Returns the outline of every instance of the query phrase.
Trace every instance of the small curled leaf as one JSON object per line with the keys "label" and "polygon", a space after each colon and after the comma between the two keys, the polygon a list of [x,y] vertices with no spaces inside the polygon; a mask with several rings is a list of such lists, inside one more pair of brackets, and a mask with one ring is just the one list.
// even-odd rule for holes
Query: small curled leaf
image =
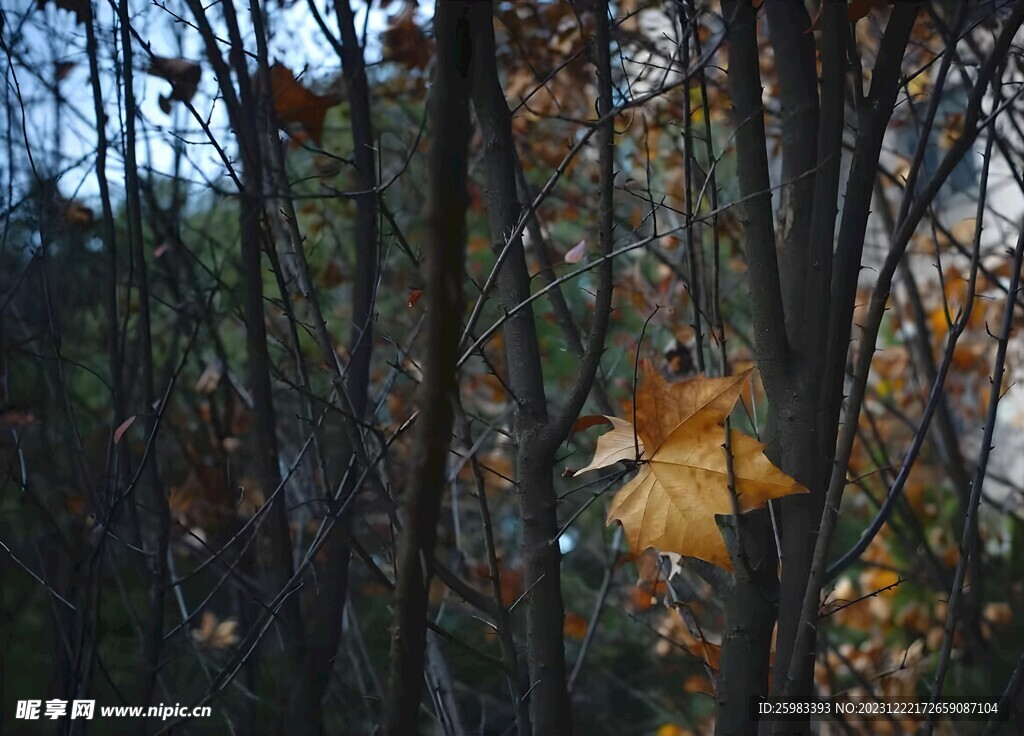
{"label": "small curled leaf", "polygon": [[586,239],[581,239],[576,245],[567,252],[564,258],[565,263],[573,264],[578,263],[582,260],[586,254]]}
{"label": "small curled leaf", "polygon": [[115,431],[113,437],[114,445],[118,444],[126,431],[132,426],[138,415],[133,415],[120,424]]}

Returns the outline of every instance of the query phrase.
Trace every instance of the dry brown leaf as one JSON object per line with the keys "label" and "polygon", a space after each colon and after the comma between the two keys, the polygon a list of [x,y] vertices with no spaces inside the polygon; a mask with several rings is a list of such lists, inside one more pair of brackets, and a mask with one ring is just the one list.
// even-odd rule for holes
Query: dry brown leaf
{"label": "dry brown leaf", "polygon": [[76,517],[79,517],[83,515],[87,507],[87,500],[83,497],[76,494],[65,496],[65,507],[69,514]]}
{"label": "dry brown leaf", "polygon": [[586,636],[589,626],[588,619],[579,614],[570,612],[565,615],[563,626],[563,634],[568,638],[578,641],[582,641]]}
{"label": "dry brown leaf", "polygon": [[62,81],[72,72],[77,65],[76,62],[61,61],[55,63],[55,76],[57,81]]}
{"label": "dry brown leaf", "polygon": [[192,505],[195,499],[188,492],[187,486],[182,486],[172,485],[168,497],[168,505],[171,516],[176,519],[186,514]]}
{"label": "dry brown leaf", "polygon": [[91,226],[94,221],[94,214],[92,210],[76,200],[60,200],[59,203],[63,209],[65,222],[72,228],[87,227]]}
{"label": "dry brown leaf", "polygon": [[[598,438],[596,451],[593,460],[585,467],[576,471],[575,475],[613,465],[620,461],[636,461],[638,456],[643,457],[644,446],[635,435],[633,425],[624,420],[609,416],[600,416],[614,428]],[[584,417],[576,422],[588,422],[593,417]]]}
{"label": "dry brown leaf", "polygon": [[962,244],[972,242],[974,238],[977,227],[977,219],[973,217],[960,220],[950,228],[950,233],[956,241]]}
{"label": "dry brown leaf", "polygon": [[715,672],[719,672],[722,645],[710,642],[702,636],[694,636],[685,623],[679,629],[679,633],[685,645],[692,655],[701,659]]}
{"label": "dry brown leaf", "polygon": [[714,686],[706,675],[699,674],[695,674],[686,678],[683,684],[684,691],[688,693],[697,693],[707,695],[713,697],[715,692]]}
{"label": "dry brown leaf", "polygon": [[198,63],[182,58],[172,58],[153,56],[147,70],[149,74],[162,78],[171,84],[172,90],[170,95],[160,95],[159,104],[164,113],[171,115],[171,101],[190,102],[196,93],[201,76],[202,68]]}
{"label": "dry brown leaf", "polygon": [[612,426],[607,416],[601,415],[584,415],[576,419],[572,426],[571,431],[573,433],[584,431],[593,427],[603,425]]}
{"label": "dry brown leaf", "polygon": [[986,621],[998,626],[1006,626],[1012,623],[1014,616],[1009,603],[1003,602],[992,602],[985,605],[983,613],[983,617]]}
{"label": "dry brown leaf", "polygon": [[334,258],[328,260],[323,270],[320,275],[320,282],[323,287],[327,289],[334,289],[341,285],[345,280],[345,274],[341,264]]}
{"label": "dry brown leaf", "polygon": [[194,389],[197,393],[206,395],[214,393],[218,386],[223,374],[222,365],[217,361],[212,361],[206,366],[195,384]]}
{"label": "dry brown leaf", "polygon": [[409,68],[424,69],[429,63],[432,55],[430,42],[424,35],[416,20],[416,3],[407,1],[398,12],[389,17],[390,24],[382,36],[386,58],[400,63]]}
{"label": "dry brown leaf", "polygon": [[854,23],[868,15],[874,6],[883,4],[882,0],[851,0],[847,8],[847,18],[849,23]]}
{"label": "dry brown leaf", "polygon": [[646,447],[657,448],[673,430],[702,408],[713,408],[724,420],[731,411],[739,394],[739,387],[745,384],[753,369],[731,376],[720,378],[711,378],[700,376],[688,381],[670,383],[646,360],[636,395],[636,422],[640,436]]}
{"label": "dry brown leaf", "polygon": [[29,411],[22,410],[12,404],[6,408],[0,409],[0,427],[7,428],[15,428],[19,429],[35,424],[37,420],[33,413]]}
{"label": "dry brown leaf", "polygon": [[321,143],[326,113],[329,108],[338,104],[340,100],[334,96],[319,95],[304,87],[287,67],[281,64],[276,64],[271,67],[270,78],[274,109],[279,123],[283,126],[298,122],[315,143]]}
{"label": "dry brown leaf", "polygon": [[239,639],[237,632],[238,622],[234,619],[227,619],[220,621],[212,612],[204,611],[200,626],[191,632],[194,641],[201,648],[218,650],[226,648],[238,643]]}
{"label": "dry brown leaf", "polygon": [[238,492],[239,496],[236,502],[236,512],[239,518],[248,519],[255,515],[265,503],[265,497],[261,487],[256,481],[250,478],[243,477],[239,483]]}
{"label": "dry brown leaf", "polygon": [[502,569],[500,575],[500,593],[503,606],[509,606],[517,600],[523,591],[523,574],[519,569]]}
{"label": "dry brown leaf", "polygon": [[[702,376],[679,384],[668,384],[656,376],[653,387],[637,391],[637,421],[639,434],[656,439],[668,431],[661,441],[644,445],[655,448],[634,478],[615,495],[607,520],[621,522],[632,549],[636,554],[650,547],[698,558],[731,570],[731,562],[714,516],[734,513],[734,504],[729,486],[723,424],[736,403],[750,373],[741,376],[713,379]],[[808,490],[773,465],[764,454],[764,444],[734,429],[730,435],[736,502],[743,512],[764,506],[768,500]],[[618,419],[615,428],[600,439],[613,435],[603,446],[599,438],[595,463],[601,468],[623,451],[626,438],[632,431],[627,422]],[[678,420],[676,427],[667,431],[668,423]],[[647,404],[641,412],[641,401]]]}

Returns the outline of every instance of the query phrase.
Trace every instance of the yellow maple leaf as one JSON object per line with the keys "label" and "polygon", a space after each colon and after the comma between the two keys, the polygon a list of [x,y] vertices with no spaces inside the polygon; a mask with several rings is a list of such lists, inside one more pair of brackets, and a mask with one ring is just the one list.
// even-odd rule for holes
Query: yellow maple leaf
{"label": "yellow maple leaf", "polygon": [[[731,570],[731,561],[715,519],[715,515],[734,513],[733,490],[736,494],[736,506],[743,512],[764,506],[769,500],[808,490],[773,465],[764,454],[765,445],[735,429],[729,434],[735,487],[729,488],[727,455],[724,449],[724,425],[749,377],[749,373],[722,378],[699,377],[671,385],[655,374],[646,376],[636,395],[637,430],[650,454],[639,468],[639,473],[614,496],[608,516],[608,524],[619,520],[634,552],[639,553],[650,547],[702,559]],[[628,422],[619,419],[609,434],[615,435],[603,444],[599,441],[599,456],[585,470],[612,464],[619,459],[613,449],[622,446],[633,431]]]}

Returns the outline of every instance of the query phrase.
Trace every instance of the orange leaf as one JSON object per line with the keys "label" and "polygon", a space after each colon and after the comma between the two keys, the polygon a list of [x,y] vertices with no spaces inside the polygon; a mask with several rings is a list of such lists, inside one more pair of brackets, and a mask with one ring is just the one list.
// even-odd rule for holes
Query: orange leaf
{"label": "orange leaf", "polygon": [[589,626],[588,620],[584,617],[578,614],[570,612],[566,614],[563,626],[563,632],[565,636],[576,641],[580,641],[586,636]]}
{"label": "orange leaf", "polygon": [[630,601],[635,612],[642,612],[651,608],[654,604],[655,600],[651,593],[650,589],[645,586],[635,586],[629,590]]}
{"label": "orange leaf", "polygon": [[490,240],[480,235],[475,235],[470,238],[468,246],[468,254],[475,254],[490,249]]}
{"label": "orange leaf", "polygon": [[686,693],[701,693],[709,695],[714,695],[714,688],[706,676],[699,674],[693,674],[684,681],[683,688]]}
{"label": "orange leaf", "polygon": [[683,642],[692,655],[701,659],[714,671],[718,671],[720,665],[721,651],[721,645],[710,642],[702,637],[698,638],[691,633],[688,626],[684,625],[679,630]]}
{"label": "orange leaf", "polygon": [[586,415],[578,418],[572,426],[572,433],[580,432],[595,426],[604,425],[613,426],[609,418],[602,415]]}
{"label": "orange leaf", "polygon": [[281,64],[274,64],[269,72],[274,109],[279,122],[282,126],[294,123],[299,123],[313,141],[319,145],[321,141],[327,109],[340,103],[336,96],[323,96],[314,93],[302,85],[288,68]]}
{"label": "orange leaf", "polygon": [[171,487],[168,499],[168,505],[171,515],[176,518],[186,513],[193,504],[195,498],[188,492],[189,488],[175,485]]}
{"label": "orange leaf", "polygon": [[502,604],[508,606],[512,604],[519,597],[523,590],[523,574],[519,570],[511,569],[506,570],[502,570],[500,574],[500,588]]}

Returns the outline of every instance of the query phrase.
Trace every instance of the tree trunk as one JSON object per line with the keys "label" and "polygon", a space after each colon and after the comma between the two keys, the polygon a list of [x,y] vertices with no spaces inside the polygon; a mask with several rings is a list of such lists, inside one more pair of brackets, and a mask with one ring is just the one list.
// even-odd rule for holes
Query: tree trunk
{"label": "tree trunk", "polygon": [[[788,335],[794,346],[794,372],[798,388],[790,395],[814,397],[821,380],[821,357],[825,346],[833,242],[836,222],[845,100],[846,40],[849,33],[845,6],[825,3],[822,10],[822,70],[820,107],[816,85],[810,92],[820,113],[816,119],[813,187],[801,189],[799,197],[791,201],[795,207],[810,208],[805,230],[787,237],[787,256],[800,262],[797,268],[784,271],[792,276],[784,281]],[[776,452],[782,468],[810,489],[811,493],[782,499],[775,505],[780,540],[781,578],[773,688],[776,695],[792,655],[795,633],[818,530],[828,475],[827,454],[820,440],[825,433],[820,425],[823,414],[817,402],[790,400],[791,422],[783,425],[776,418],[773,424],[781,429]],[[808,94],[802,74],[813,74],[815,62],[813,44],[808,55],[802,56],[800,70],[785,64],[779,67],[780,89],[793,88],[793,108],[811,103],[802,101]],[[794,33],[804,34],[806,14],[779,13],[769,8],[773,46],[780,49],[793,42]],[[796,176],[804,165],[806,143],[794,138],[784,141],[784,157],[802,161],[789,174]],[[779,722],[763,724],[762,730],[782,729],[778,733],[807,730],[809,722]],[[800,697],[811,696],[813,666],[799,686]],[[813,661],[814,647],[807,652],[808,662]],[[793,216],[793,222],[804,223],[804,216]],[[811,135],[806,129],[800,138]]]}
{"label": "tree trunk", "polygon": [[[757,41],[757,12],[748,0],[723,2],[723,12],[729,27],[729,86],[733,101],[736,136],[737,170],[741,196],[747,203],[743,209],[751,296],[754,306],[754,333],[758,363],[770,404],[779,400],[787,387],[790,350],[787,339],[772,212]],[[716,734],[749,733],[749,701],[767,693],[771,638],[776,616],[777,590],[774,539],[767,511],[757,511],[734,519],[723,528],[732,532],[726,538],[735,569],[734,583],[726,604],[726,623],[718,687]],[[769,429],[773,431],[780,422],[776,420]]]}
{"label": "tree trunk", "polygon": [[[571,703],[567,687],[563,634],[564,610],[561,591],[560,550],[556,540],[559,528],[553,477],[555,450],[563,438],[566,415],[574,418],[594,381],[598,345],[602,344],[607,323],[607,305],[596,310],[605,317],[594,321],[599,330],[585,353],[576,396],[554,422],[549,415],[540,354],[532,308],[522,309],[504,324],[504,339],[509,384],[516,401],[514,434],[518,445],[516,472],[522,529],[521,545],[527,606],[527,653],[530,726],[535,734],[572,734]],[[498,77],[491,3],[477,3],[472,14],[477,57],[474,65],[473,88],[474,109],[481,126],[486,184],[485,192],[494,256],[504,258],[496,280],[503,310],[510,310],[530,298],[530,282],[521,235],[520,219],[523,213],[517,190],[517,158],[512,137],[510,113]],[[611,158],[610,119],[598,133],[602,154],[601,192],[607,191],[607,201],[602,201],[602,213],[608,216],[610,234]],[[595,16],[597,23],[596,58],[608,60],[607,8],[600,3]],[[603,109],[610,109],[610,67],[598,61]],[[601,237],[610,246],[610,237]]]}
{"label": "tree trunk", "polygon": [[462,292],[467,202],[467,146],[471,131],[469,115],[469,79],[473,53],[469,19],[472,3],[461,0],[441,0],[436,7],[434,21],[437,44],[437,64],[431,96],[430,117],[434,140],[430,155],[427,214],[425,297],[427,313],[426,350],[420,387],[413,477],[405,497],[403,527],[399,541],[387,708],[381,729],[388,736],[407,736],[418,732],[417,719],[423,691],[428,599],[441,501],[446,483],[447,463],[453,423],[453,399],[457,390],[456,365],[460,336],[454,316],[462,313]]}
{"label": "tree trunk", "polygon": [[379,254],[376,158],[364,56],[356,31],[354,14],[350,0],[336,0],[335,7],[341,38],[341,57],[352,122],[352,138],[357,174],[357,187],[362,193],[356,196],[356,259],[352,299],[352,327],[349,343],[350,359],[345,374],[343,405],[352,413],[341,447],[336,448],[338,459],[336,466],[346,479],[337,503],[343,510],[325,545],[322,596],[316,607],[323,614],[313,628],[324,637],[314,668],[321,699],[330,680],[333,661],[340,644],[352,554],[350,540],[355,503],[350,497],[359,491],[357,482],[365,470],[355,460],[361,455],[351,444],[360,438],[360,424],[367,407],[370,365],[373,348],[373,313],[377,287]]}

